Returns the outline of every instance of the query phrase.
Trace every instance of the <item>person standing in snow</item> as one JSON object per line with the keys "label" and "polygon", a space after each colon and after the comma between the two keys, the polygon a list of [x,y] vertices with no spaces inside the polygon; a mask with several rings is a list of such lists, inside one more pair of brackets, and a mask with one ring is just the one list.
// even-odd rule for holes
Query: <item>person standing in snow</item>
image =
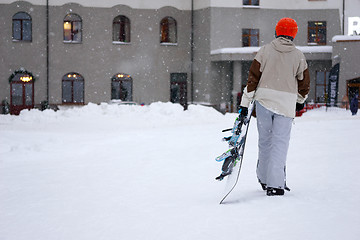
{"label": "person standing in snow", "polygon": [[287,189],[286,184],[286,176],[285,169],[292,122],[295,117],[295,112],[302,110],[310,88],[310,81],[308,67],[306,60],[302,52],[295,47],[293,41],[298,31],[298,27],[296,21],[290,18],[282,18],[278,22],[275,29],[276,37],[272,42],[260,48],[254,59],[250,68],[247,85],[244,90],[240,106],[242,110],[241,112],[245,117],[247,114],[247,109],[251,101],[255,100],[257,121],[257,125],[259,136],[258,148],[259,148],[257,169],[256,171],[258,179],[262,187],[268,196],[279,195],[284,195],[284,189]]}
{"label": "person standing in snow", "polygon": [[353,94],[353,96],[351,98],[350,105],[350,109],[352,113],[352,115],[356,115],[358,110],[358,94]]}

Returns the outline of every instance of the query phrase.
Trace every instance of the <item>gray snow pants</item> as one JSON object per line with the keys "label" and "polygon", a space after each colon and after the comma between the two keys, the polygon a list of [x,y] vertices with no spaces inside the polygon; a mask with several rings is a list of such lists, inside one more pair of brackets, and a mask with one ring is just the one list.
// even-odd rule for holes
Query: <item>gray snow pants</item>
{"label": "gray snow pants", "polygon": [[259,150],[257,170],[257,176],[260,182],[267,185],[269,187],[284,189],[286,182],[286,175],[285,171],[286,161],[290,137],[292,122],[293,118],[286,117],[275,113],[263,107],[260,103],[256,102],[257,125],[259,136],[258,146]]}

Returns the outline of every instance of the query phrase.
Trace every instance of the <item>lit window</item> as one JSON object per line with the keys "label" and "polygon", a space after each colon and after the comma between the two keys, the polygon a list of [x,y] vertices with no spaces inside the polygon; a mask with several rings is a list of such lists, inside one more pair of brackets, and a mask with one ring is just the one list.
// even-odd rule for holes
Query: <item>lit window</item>
{"label": "lit window", "polygon": [[171,17],[166,17],[162,19],[160,23],[160,43],[177,43],[177,24],[175,19]]}
{"label": "lit window", "polygon": [[10,93],[11,97],[10,106],[10,110],[11,114],[19,114],[21,110],[26,109],[30,109],[34,107],[34,82],[35,80],[33,75],[29,72],[25,70],[15,71],[9,78],[10,84]]}
{"label": "lit window", "polygon": [[118,42],[130,43],[130,19],[125,16],[118,16],[114,18],[113,23],[113,41]]}
{"label": "lit window", "polygon": [[19,12],[14,15],[12,19],[13,25],[13,40],[20,41],[32,41],[32,23],[31,16],[28,14],[24,12]]}
{"label": "lit window", "polygon": [[259,29],[243,29],[242,32],[242,43],[243,47],[255,46],[259,46]]}
{"label": "lit window", "polygon": [[246,5],[259,6],[259,0],[243,0],[243,5]]}
{"label": "lit window", "polygon": [[65,75],[64,75],[62,79],[62,101],[63,103],[82,104],[84,103],[84,79],[80,74],[74,73],[69,73]]}
{"label": "lit window", "polygon": [[64,34],[64,42],[71,42],[80,43],[82,40],[82,21],[80,17],[76,14],[69,14],[65,16],[63,24]]}
{"label": "lit window", "polygon": [[132,101],[132,79],[130,75],[122,73],[117,73],[119,74],[114,75],[111,80],[111,99],[117,100],[128,101]]}
{"label": "lit window", "polygon": [[309,21],[308,24],[308,43],[311,44],[322,45],[326,45],[326,21]]}

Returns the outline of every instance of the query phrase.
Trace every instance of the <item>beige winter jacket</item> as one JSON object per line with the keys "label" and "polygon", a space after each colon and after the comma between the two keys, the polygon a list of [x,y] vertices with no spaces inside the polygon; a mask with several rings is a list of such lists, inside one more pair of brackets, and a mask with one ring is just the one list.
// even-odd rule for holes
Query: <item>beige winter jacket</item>
{"label": "beige winter jacket", "polygon": [[296,102],[302,103],[306,100],[310,87],[310,81],[308,68],[305,57],[301,51],[297,49],[292,41],[282,37],[278,37],[269,44],[262,47],[257,54],[250,68],[248,82],[242,97],[241,106],[248,107],[250,102],[254,99],[266,108],[278,114],[293,118],[295,117]]}

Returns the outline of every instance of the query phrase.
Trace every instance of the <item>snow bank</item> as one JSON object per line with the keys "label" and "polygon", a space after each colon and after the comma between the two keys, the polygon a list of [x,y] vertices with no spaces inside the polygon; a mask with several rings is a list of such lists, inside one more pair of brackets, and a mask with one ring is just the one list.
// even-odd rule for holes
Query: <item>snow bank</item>
{"label": "snow bank", "polygon": [[360,115],[352,116],[351,115],[349,111],[344,108],[331,107],[327,107],[323,106],[322,107],[309,110],[303,114],[302,118],[297,118],[296,121],[319,121],[319,120],[323,121],[325,116],[330,121],[339,120],[343,120],[347,119],[349,120],[360,119]]}
{"label": "snow bank", "polygon": [[188,110],[185,112],[180,104],[157,102],[146,106],[132,105],[122,105],[102,103],[100,105],[91,103],[80,107],[60,107],[59,111],[47,110],[42,112],[36,109],[26,110],[21,111],[19,116],[6,115],[2,116],[3,123],[18,122],[32,122],[37,125],[56,121],[60,124],[64,123],[67,124],[71,122],[76,123],[85,127],[81,120],[94,124],[99,123],[103,124],[116,122],[120,127],[131,127],[135,126],[148,127],[154,127],[186,125],[193,122],[202,122],[207,123],[217,121],[222,118],[222,114],[210,107],[198,105],[189,105]]}
{"label": "snow bank", "polygon": [[357,240],[360,233],[360,181],[359,176],[360,166],[358,145],[360,116],[351,116],[350,111],[335,108],[329,109],[322,108],[309,111],[296,119],[293,126],[287,165],[287,184],[292,190],[282,197],[267,197],[258,184],[255,172],[257,160],[257,134],[255,118],[251,121],[239,183],[224,205],[219,205],[227,181],[217,182],[213,179],[220,173],[221,165],[214,159],[229,148],[220,138],[228,135],[221,132],[222,129],[232,127],[236,114],[223,115],[209,107],[190,105],[188,111],[184,111],[180,105],[168,103],[155,103],[148,106],[129,106],[105,104],[90,104],[78,108],[62,109],[56,112],[49,110],[42,112],[35,110],[21,112],[20,116],[0,115],[0,240],[15,240],[101,240],[136,239],[143,240],[165,240],[202,239],[206,240],[233,239],[259,240],[267,238],[281,240],[336,240],[340,239]]}

